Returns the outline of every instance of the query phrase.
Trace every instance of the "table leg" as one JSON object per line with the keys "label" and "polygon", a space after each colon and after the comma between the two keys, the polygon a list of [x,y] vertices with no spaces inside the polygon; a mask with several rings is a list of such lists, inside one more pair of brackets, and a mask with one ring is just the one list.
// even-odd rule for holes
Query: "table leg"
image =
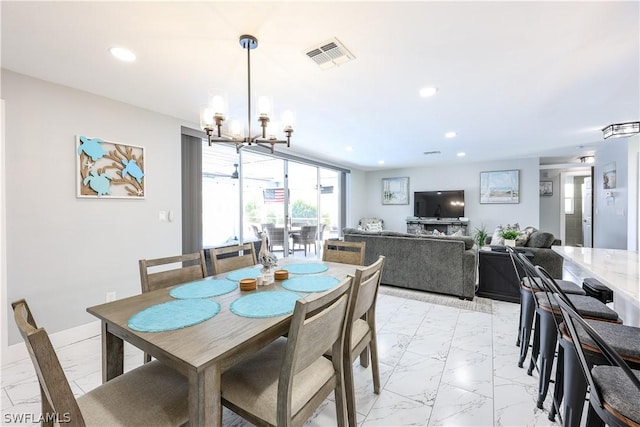
{"label": "table leg", "polygon": [[104,383],[122,374],[123,373],[124,355],[124,344],[122,339],[114,335],[109,332],[107,323],[103,321],[101,326],[102,330],[102,381]]}
{"label": "table leg", "polygon": [[201,371],[189,371],[189,414],[191,426],[222,426],[222,411],[220,391],[221,381],[221,371],[219,365],[214,364]]}

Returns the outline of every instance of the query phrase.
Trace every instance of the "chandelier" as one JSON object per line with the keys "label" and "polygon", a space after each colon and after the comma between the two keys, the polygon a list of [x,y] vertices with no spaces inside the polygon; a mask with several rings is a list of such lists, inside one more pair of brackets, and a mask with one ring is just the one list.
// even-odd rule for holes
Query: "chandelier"
{"label": "chandelier", "polygon": [[282,125],[285,139],[278,139],[272,132],[274,127],[269,116],[271,107],[268,98],[262,97],[258,99],[258,120],[262,131],[256,135],[252,135],[251,128],[251,67],[250,56],[251,50],[257,48],[258,42],[256,37],[249,35],[242,35],[239,40],[240,44],[247,52],[247,136],[244,135],[244,127],[238,121],[232,121],[226,131],[222,129],[225,118],[225,102],[222,96],[212,96],[209,104],[201,110],[200,118],[201,126],[207,135],[209,146],[215,143],[230,143],[235,145],[237,152],[246,145],[254,144],[268,147],[273,154],[275,144],[286,144],[289,148],[291,135],[293,131],[293,115],[289,110],[283,114]]}

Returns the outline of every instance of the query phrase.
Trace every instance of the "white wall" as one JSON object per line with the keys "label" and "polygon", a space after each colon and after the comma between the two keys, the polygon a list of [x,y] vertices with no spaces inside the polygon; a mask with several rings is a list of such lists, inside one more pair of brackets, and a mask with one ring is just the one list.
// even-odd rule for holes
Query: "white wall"
{"label": "white wall", "polygon": [[[470,221],[470,232],[484,224],[490,235],[497,225],[518,222],[521,227],[532,226],[539,227],[539,158],[523,159],[476,163],[467,163],[456,166],[424,167],[368,172],[366,176],[366,187],[361,190],[365,196],[363,206],[358,216],[352,219],[356,222],[349,226],[355,226],[359,217],[379,217],[384,220],[386,229],[406,232],[406,216],[413,216],[413,192],[418,191],[445,190],[457,190],[461,189],[465,191],[465,215]],[[479,204],[480,171],[520,169],[520,204]],[[381,178],[409,176],[410,194],[410,203],[406,205],[381,205]]]}
{"label": "white wall", "polygon": [[[38,322],[53,333],[95,321],[94,317],[86,313],[86,307],[104,302],[106,291],[116,291],[119,298],[139,293],[140,285],[137,260],[181,253],[181,217],[180,126],[185,124],[175,119],[79,91],[34,79],[2,69],[2,97],[5,102],[5,146],[6,228],[3,227],[2,239],[6,244],[6,300],[2,302],[2,324],[8,324],[8,338],[3,336],[2,345],[18,343],[19,337],[10,313],[10,301],[26,297]],[[75,195],[75,135],[83,135],[145,147],[146,196],[145,200],[97,199],[78,199]],[[174,222],[158,222],[159,210],[174,210]]]}
{"label": "white wall", "polygon": [[[614,138],[595,153],[594,175],[594,248],[627,249],[629,204],[630,199],[629,188],[629,148],[628,139],[618,139]],[[606,166],[615,161],[616,171],[616,188],[609,190],[603,189],[603,172]],[[606,192],[613,192],[614,198],[607,197]],[[631,194],[631,200],[635,200],[635,195]]]}
{"label": "white wall", "polygon": [[636,135],[628,140],[628,198],[627,245],[627,249],[638,251],[640,247],[640,136]]}
{"label": "white wall", "polygon": [[560,224],[561,208],[561,197],[560,169],[548,169],[540,171],[540,181],[551,181],[553,184],[553,194],[550,196],[539,196],[540,202],[540,229],[554,234],[557,238],[561,238],[561,228]]}

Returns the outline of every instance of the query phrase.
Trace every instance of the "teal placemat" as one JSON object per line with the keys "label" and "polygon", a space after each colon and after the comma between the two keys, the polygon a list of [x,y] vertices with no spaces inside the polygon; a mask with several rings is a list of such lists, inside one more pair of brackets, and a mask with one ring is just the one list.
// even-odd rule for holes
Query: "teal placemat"
{"label": "teal placemat", "polygon": [[170,295],[175,298],[179,299],[208,298],[228,293],[234,290],[238,287],[236,283],[225,279],[215,279],[213,280],[202,280],[188,283],[184,285],[175,288],[170,291]]}
{"label": "teal placemat", "polygon": [[262,267],[252,267],[234,271],[229,273],[226,277],[229,280],[238,281],[245,278],[257,278],[261,273]]}
{"label": "teal placemat", "polygon": [[293,274],[312,274],[324,272],[328,270],[328,266],[324,264],[320,263],[302,263],[298,264],[293,264],[282,267]]}
{"label": "teal placemat", "polygon": [[149,307],[139,312],[131,317],[128,322],[129,328],[136,331],[145,332],[158,332],[179,329],[200,323],[216,315],[220,310],[220,305],[216,302],[206,299],[182,299],[168,302]]}
{"label": "teal placemat", "polygon": [[268,291],[266,292],[260,292],[240,297],[231,303],[230,310],[237,315],[244,317],[259,318],[275,317],[288,314],[293,312],[296,300],[301,297],[294,293],[286,291]]}
{"label": "teal placemat", "polygon": [[329,290],[338,284],[339,280],[333,277],[327,276],[301,276],[292,278],[282,281],[282,287],[291,291],[300,292],[321,292]]}

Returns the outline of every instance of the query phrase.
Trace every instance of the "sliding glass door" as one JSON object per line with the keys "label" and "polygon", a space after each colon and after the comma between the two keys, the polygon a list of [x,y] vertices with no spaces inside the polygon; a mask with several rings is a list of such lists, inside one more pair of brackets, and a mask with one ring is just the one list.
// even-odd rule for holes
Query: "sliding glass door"
{"label": "sliding glass door", "polygon": [[[285,158],[244,148],[239,154],[234,147],[216,143],[211,147],[203,140],[202,153],[202,244],[204,248],[258,240],[260,231],[267,231],[271,250],[282,258],[306,249],[305,254],[320,254],[323,239],[339,236],[344,207],[341,195],[344,186],[341,179],[343,172],[301,160]],[[313,235],[304,247],[298,244],[293,248],[293,236],[298,243],[304,226],[305,233],[311,230]]]}

